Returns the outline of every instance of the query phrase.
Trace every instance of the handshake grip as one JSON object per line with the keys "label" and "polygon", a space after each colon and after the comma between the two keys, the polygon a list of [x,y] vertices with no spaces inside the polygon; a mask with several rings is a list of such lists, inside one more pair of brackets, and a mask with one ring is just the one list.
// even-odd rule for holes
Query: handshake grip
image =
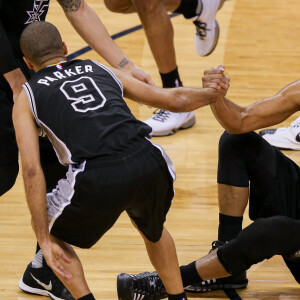
{"label": "handshake grip", "polygon": [[219,91],[219,95],[223,97],[225,97],[229,88],[230,84],[230,78],[225,74],[225,70],[224,66],[221,65],[216,68],[212,68],[204,71],[204,74],[202,78],[202,84],[203,88],[211,88]]}

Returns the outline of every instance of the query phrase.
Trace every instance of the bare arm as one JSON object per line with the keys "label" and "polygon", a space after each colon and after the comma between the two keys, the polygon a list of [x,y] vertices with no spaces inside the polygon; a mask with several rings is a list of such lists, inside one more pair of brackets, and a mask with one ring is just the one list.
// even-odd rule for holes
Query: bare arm
{"label": "bare arm", "polygon": [[215,83],[209,88],[200,89],[192,88],[176,88],[164,89],[146,84],[137,80],[118,70],[113,70],[114,72],[121,81],[124,87],[124,93],[126,97],[135,101],[146,105],[164,109],[174,112],[185,112],[194,110],[203,106],[207,105],[224,97],[224,94],[228,87],[224,82],[227,82],[224,78]]}
{"label": "bare arm", "polygon": [[230,133],[242,133],[277,124],[285,120],[300,109],[300,81],[297,81],[284,88],[274,96],[264,99],[245,107],[242,107],[225,98],[211,104],[211,108],[216,118],[223,127]]}
{"label": "bare arm", "polygon": [[149,74],[146,73],[140,68],[135,65],[112,40],[105,27],[100,19],[92,8],[83,0],[57,0],[63,9],[66,16],[74,28],[85,41],[89,45],[112,66],[129,73],[133,76],[140,80],[150,84],[154,84]]}
{"label": "bare arm", "polygon": [[25,91],[23,90],[17,99],[13,111],[13,121],[15,129],[17,141],[20,152],[22,166],[22,170],[25,188],[26,196],[32,219],[33,228],[39,243],[47,243],[49,239],[48,222],[46,208],[46,192],[45,181],[42,169],[40,163],[39,147],[37,129],[29,105]]}
{"label": "bare arm", "polygon": [[22,86],[26,81],[26,79],[20,68],[18,68],[4,74],[5,79],[7,80],[12,90],[14,95],[14,99],[18,97],[18,96],[22,90]]}
{"label": "bare arm", "polygon": [[44,175],[40,163],[39,146],[37,130],[33,116],[31,112],[25,91],[23,89],[15,102],[13,112],[13,121],[22,164],[22,170],[26,196],[32,219],[32,225],[35,235],[49,266],[64,277],[70,278],[70,274],[66,273],[61,264],[62,259],[63,260],[68,263],[70,261],[65,255],[62,249],[57,245],[51,241],[48,226],[48,219],[46,205],[46,188]]}

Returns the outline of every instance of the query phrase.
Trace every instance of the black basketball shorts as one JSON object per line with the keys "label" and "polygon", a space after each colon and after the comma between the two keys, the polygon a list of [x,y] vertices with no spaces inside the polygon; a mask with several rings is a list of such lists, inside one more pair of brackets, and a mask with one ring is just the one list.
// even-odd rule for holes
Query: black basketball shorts
{"label": "black basketball shorts", "polygon": [[59,181],[57,187],[52,192],[47,194],[47,206],[49,221],[49,228],[52,235],[70,244],[83,248],[90,248],[100,239],[102,235],[110,229],[124,210],[136,224],[139,229],[150,241],[155,242],[160,239],[164,223],[174,195],[173,184],[175,177],[175,171],[171,161],[162,148],[145,140],[140,147],[130,153],[125,154],[120,157],[114,157],[103,159],[97,158],[89,160],[79,165],[70,165],[66,178]]}
{"label": "black basketball shorts", "polygon": [[[6,80],[3,75],[0,75],[0,165],[5,165],[14,163],[18,163],[18,151],[12,119],[13,99],[13,94],[11,88]],[[27,79],[31,77],[35,73],[28,69],[22,57],[16,58],[16,62],[19,68],[20,68]]]}
{"label": "black basketball shorts", "polygon": [[13,99],[13,95],[9,85],[2,75],[0,77],[0,165],[16,163],[18,162],[18,151],[12,119]]}

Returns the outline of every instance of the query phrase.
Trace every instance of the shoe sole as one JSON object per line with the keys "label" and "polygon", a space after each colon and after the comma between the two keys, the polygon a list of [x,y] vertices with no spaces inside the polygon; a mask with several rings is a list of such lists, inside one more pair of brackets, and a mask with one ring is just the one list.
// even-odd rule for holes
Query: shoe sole
{"label": "shoe sole", "polygon": [[195,293],[202,293],[219,290],[230,289],[241,289],[246,288],[248,284],[248,280],[244,281],[246,282],[235,284],[217,284],[213,285],[210,287],[204,287],[201,289],[189,290],[188,288],[184,288],[186,292],[194,294]]}
{"label": "shoe sole", "polygon": [[284,143],[280,142],[276,142],[272,141],[273,142],[268,141],[264,136],[262,136],[268,143],[277,148],[281,150],[291,150],[300,151],[300,145],[295,145],[295,147],[294,147],[289,144]]}
{"label": "shoe sole", "polygon": [[163,131],[152,134],[153,137],[160,137],[174,135],[178,130],[182,130],[190,128],[194,126],[196,122],[196,119],[194,115],[192,118],[182,125],[180,127],[171,129],[172,130]]}
{"label": "shoe sole", "polygon": [[126,280],[124,283],[124,279],[122,282],[122,277],[126,274],[124,273],[119,273],[117,276],[117,291],[118,299],[120,300],[125,299],[129,299],[130,296],[123,292],[126,287],[126,285],[130,285],[128,286],[132,285],[127,283],[130,281]]}
{"label": "shoe sole", "polygon": [[220,31],[219,25],[217,21],[215,21],[216,25],[215,30],[215,40],[213,46],[210,51],[211,52],[206,53],[208,54],[203,55],[203,57],[209,56],[215,49],[218,43]]}
{"label": "shoe sole", "polygon": [[40,289],[29,287],[31,286],[26,285],[23,281],[23,277],[22,277],[19,282],[19,287],[22,291],[27,293],[30,294],[36,295],[45,296],[49,297],[54,300],[65,300],[61,298],[59,298],[55,296],[51,293],[48,291]]}

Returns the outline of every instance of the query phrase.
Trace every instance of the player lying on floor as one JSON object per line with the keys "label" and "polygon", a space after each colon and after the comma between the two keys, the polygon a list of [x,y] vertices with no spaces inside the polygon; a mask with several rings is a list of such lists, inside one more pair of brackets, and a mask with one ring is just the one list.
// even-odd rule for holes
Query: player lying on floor
{"label": "player lying on floor", "polygon": [[[241,107],[225,98],[211,104],[212,110],[220,124],[229,132],[234,134],[225,133],[221,136],[219,154],[220,152],[218,175],[220,207],[226,206],[228,211],[226,215],[242,219],[249,197],[249,181],[251,190],[250,197],[250,218],[256,221],[241,231],[242,222],[236,226],[222,226],[217,247],[206,256],[186,266],[180,267],[184,288],[190,292],[199,292],[214,289],[243,287],[247,286],[247,279],[244,275],[243,281],[224,280],[226,276],[237,277],[248,269],[252,265],[275,255],[282,255],[288,267],[298,283],[300,283],[300,262],[299,258],[300,240],[300,169],[297,165],[275,148],[270,145],[254,132],[242,134],[262,127],[273,125],[281,122],[300,109],[300,80],[287,86],[274,96],[245,107]],[[136,294],[143,295],[145,300],[161,299],[166,296],[163,284],[156,273],[146,273],[130,276],[124,273],[117,277],[119,299],[132,300]],[[209,88],[223,73],[223,67],[206,71],[203,80],[203,85]]]}
{"label": "player lying on floor", "polygon": [[[45,22],[37,22],[30,25],[23,31],[20,42],[26,64],[37,73],[24,86],[23,90],[14,105],[13,118],[21,159],[26,196],[32,219],[32,225],[38,241],[47,263],[53,270],[76,299],[86,300],[95,299],[88,288],[80,261],[70,244],[83,248],[90,248],[111,228],[124,209],[143,237],[151,262],[161,277],[167,290],[169,299],[178,300],[186,299],[182,284],[174,242],[166,229],[163,225],[174,195],[173,186],[175,171],[172,162],[160,146],[152,144],[148,138],[152,128],[134,118],[123,98],[123,92],[130,98],[144,104],[177,112],[190,111],[219,100],[224,96],[229,85],[229,78],[222,74],[209,88],[199,89],[186,88],[164,89],[148,85],[116,70],[112,71],[98,62],[89,60],[76,60],[67,62],[65,57],[67,50],[58,31],[52,24]],[[55,149],[61,163],[70,166],[65,178],[61,179],[54,190],[46,195],[45,182],[40,164],[37,126],[47,135]]]}

